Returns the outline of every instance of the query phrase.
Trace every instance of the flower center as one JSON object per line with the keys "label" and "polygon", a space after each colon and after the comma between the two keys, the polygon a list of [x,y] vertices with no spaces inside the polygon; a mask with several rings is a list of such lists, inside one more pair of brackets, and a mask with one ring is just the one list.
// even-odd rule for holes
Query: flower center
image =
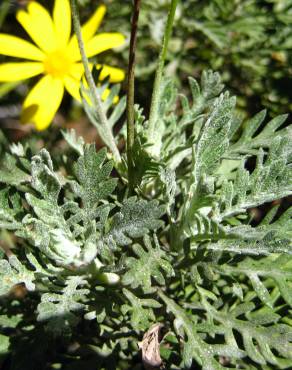
{"label": "flower center", "polygon": [[67,54],[62,50],[57,50],[47,55],[47,57],[44,61],[44,66],[46,73],[52,75],[53,77],[60,78],[64,77],[64,76],[70,72],[70,67],[71,69],[72,62]]}

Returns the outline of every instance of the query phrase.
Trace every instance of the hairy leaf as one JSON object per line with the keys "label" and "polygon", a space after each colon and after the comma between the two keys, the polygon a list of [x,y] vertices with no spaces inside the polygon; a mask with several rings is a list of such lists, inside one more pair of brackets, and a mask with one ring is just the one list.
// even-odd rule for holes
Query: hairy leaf
{"label": "hairy leaf", "polygon": [[129,270],[124,275],[122,281],[125,285],[131,285],[132,288],[136,288],[139,286],[146,292],[151,290],[151,277],[159,284],[164,286],[165,280],[162,271],[168,276],[172,276],[174,272],[168,258],[166,252],[161,249],[156,238],[154,237],[155,247],[152,247],[150,239],[145,236],[144,241],[147,251],[140,244],[134,244],[132,248],[137,257],[138,258],[128,257],[126,260],[126,264]]}
{"label": "hairy leaf", "polygon": [[114,215],[110,229],[107,236],[108,238],[112,238],[117,245],[124,246],[132,243],[132,239],[141,237],[148,233],[151,230],[157,230],[164,224],[159,218],[161,217],[165,210],[163,206],[159,206],[159,203],[155,200],[151,201],[139,200],[135,197],[131,197],[124,202],[119,212]]}

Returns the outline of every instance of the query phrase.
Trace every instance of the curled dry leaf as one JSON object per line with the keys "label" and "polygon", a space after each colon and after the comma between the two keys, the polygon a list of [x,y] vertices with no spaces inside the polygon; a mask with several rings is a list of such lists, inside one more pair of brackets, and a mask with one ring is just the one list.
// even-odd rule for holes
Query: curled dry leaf
{"label": "curled dry leaf", "polygon": [[162,360],[160,356],[160,350],[159,346],[160,340],[160,331],[163,326],[161,323],[155,323],[144,335],[142,341],[138,343],[139,347],[142,351],[142,359],[144,366],[146,370],[150,370],[160,368],[162,364]]}

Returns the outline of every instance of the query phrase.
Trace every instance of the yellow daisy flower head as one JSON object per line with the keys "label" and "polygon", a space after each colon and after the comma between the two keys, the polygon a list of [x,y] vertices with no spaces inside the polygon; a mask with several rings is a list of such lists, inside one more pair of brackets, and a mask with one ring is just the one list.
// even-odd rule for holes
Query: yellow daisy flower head
{"label": "yellow daisy flower head", "polygon": [[[55,0],[52,18],[46,9],[35,1],[29,3],[26,11],[20,10],[17,14],[17,19],[36,45],[17,37],[6,34],[0,34],[0,54],[27,60],[24,61],[0,64],[0,82],[18,81],[27,79],[40,74],[44,75],[31,90],[24,101],[21,117],[22,123],[34,123],[37,130],[44,130],[49,126],[61,103],[65,89],[77,100],[81,100],[79,92],[80,82],[84,71],[76,37],[71,35],[71,12],[69,0]],[[107,33],[95,34],[104,16],[106,9],[102,4],[82,27],[82,32],[86,53],[89,58],[106,50],[117,47],[123,44],[126,38],[120,33]],[[100,76],[101,80],[108,76],[113,83],[122,81],[125,73],[120,69],[104,65]]]}

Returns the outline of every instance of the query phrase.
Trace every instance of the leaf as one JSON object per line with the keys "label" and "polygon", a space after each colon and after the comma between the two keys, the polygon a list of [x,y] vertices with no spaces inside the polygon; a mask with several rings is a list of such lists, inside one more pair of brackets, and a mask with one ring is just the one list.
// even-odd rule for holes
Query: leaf
{"label": "leaf", "polygon": [[138,345],[142,352],[142,360],[145,368],[151,370],[161,366],[162,364],[162,360],[160,356],[159,339],[159,335],[160,331],[163,326],[162,324],[156,323],[150,327],[148,331],[143,335],[142,341],[138,343]]}
{"label": "leaf", "polygon": [[32,174],[32,180],[31,180],[33,188],[41,194],[43,198],[50,202],[52,206],[56,206],[58,203],[58,198],[61,188],[61,182],[59,178],[55,173],[53,169],[53,164],[50,155],[46,149],[42,149],[39,154],[33,157],[32,160],[31,170]]}
{"label": "leaf", "polygon": [[35,284],[32,282],[36,279],[33,271],[28,270],[25,266],[15,255],[11,255],[7,260],[4,259],[0,260],[0,296],[8,294],[13,287],[18,284],[24,283],[28,291],[33,291],[35,288]]}
{"label": "leaf", "polygon": [[62,289],[60,293],[51,293],[53,292],[46,293],[41,296],[41,301],[37,308],[38,313],[37,320],[40,321],[49,321],[48,329],[56,335],[68,330],[71,326],[75,326],[78,322],[78,319],[75,313],[86,310],[86,305],[81,302],[89,293],[89,289],[79,288],[79,287],[87,284],[83,277],[75,276],[67,277],[66,286]]}
{"label": "leaf", "polygon": [[[153,143],[153,138],[149,138],[149,132],[145,130],[144,135],[146,139],[145,149],[151,158],[159,158],[161,152],[163,147],[163,138],[167,129],[167,123],[170,113],[173,109],[174,103],[177,97],[177,93],[173,80],[165,78],[159,87],[158,96],[159,102],[158,107],[157,118],[155,124],[155,140]],[[148,139],[152,140],[150,143]]]}
{"label": "leaf", "polygon": [[184,232],[186,236],[191,237],[193,242],[197,242],[205,240],[219,240],[224,239],[232,234],[233,230],[231,229],[225,228],[217,222],[211,218],[207,217],[201,213],[197,212],[192,215],[191,221],[189,219],[188,225],[184,227]]}
{"label": "leaf", "polygon": [[163,226],[163,221],[159,220],[165,210],[163,206],[159,206],[158,201],[154,200],[151,201],[139,200],[135,197],[131,197],[124,202],[119,212],[114,215],[112,221],[108,234],[106,235],[109,240],[112,239],[117,245],[122,246],[131,244],[133,239],[142,237],[151,230],[156,230]]}
{"label": "leaf", "polygon": [[189,83],[191,91],[193,101],[191,107],[189,104],[187,99],[183,95],[181,96],[183,108],[183,113],[180,124],[185,126],[191,123],[194,123],[203,112],[207,108],[212,104],[214,98],[220,94],[224,86],[221,82],[221,77],[219,73],[209,70],[207,71],[203,71],[200,84],[194,79],[191,77],[189,77]]}
{"label": "leaf", "polygon": [[84,154],[84,147],[85,143],[83,137],[79,136],[77,138],[76,132],[74,129],[70,129],[72,130],[62,131],[62,134],[64,138],[71,148],[75,150],[80,156]]}
{"label": "leaf", "polygon": [[274,283],[278,288],[281,295],[288,305],[289,304],[292,308],[292,257],[288,255],[283,254],[281,255],[273,255],[256,260],[250,258],[246,258],[242,261],[236,264],[231,264],[215,267],[215,269],[223,275],[239,276],[240,274],[244,274],[250,281],[254,290],[261,301],[270,307],[273,307],[273,300],[266,286],[267,279],[272,279]]}
{"label": "leaf", "polygon": [[18,186],[19,185],[30,181],[30,175],[22,169],[19,167],[21,167],[19,162],[18,159],[6,152],[3,158],[0,163],[0,182],[10,185]]}
{"label": "leaf", "polygon": [[0,190],[0,229],[2,228],[8,230],[16,230],[21,228],[20,220],[22,212],[19,194],[12,192],[8,188]]}
{"label": "leaf", "polygon": [[9,350],[10,345],[10,341],[9,336],[3,335],[4,334],[0,334],[0,355],[6,354]]}
{"label": "leaf", "polygon": [[[105,144],[111,149],[112,145],[109,141],[109,136],[107,132],[108,128],[112,131],[116,123],[117,123],[124,112],[126,107],[126,98],[122,97],[116,105],[115,105],[120,89],[120,85],[116,84],[110,88],[110,92],[104,100],[104,92],[109,88],[109,84],[104,80],[102,85],[97,87],[97,91],[99,95],[103,97],[101,104],[101,107],[94,107],[94,99],[92,99],[91,92],[82,85],[81,90],[81,94],[83,106],[87,115],[91,122],[96,128],[100,136]],[[101,109],[104,115],[109,118],[106,119],[108,127],[106,130],[104,126],[104,122],[101,122],[98,114],[97,113]],[[98,72],[98,75],[101,71],[101,68]],[[112,112],[109,115],[109,110]]]}
{"label": "leaf", "polygon": [[[155,158],[159,158],[164,157],[165,163],[171,170],[175,170],[185,157],[190,157],[193,144],[198,134],[201,122],[204,117],[203,113],[211,108],[215,97],[219,95],[223,88],[220,75],[209,70],[203,72],[200,85],[196,80],[190,77],[189,82],[192,98],[191,104],[184,95],[179,95],[181,102],[183,112],[180,120],[177,116],[175,110],[176,106],[177,92],[176,88],[172,81],[168,79],[164,80],[160,88],[160,108],[155,133],[155,144],[148,143],[147,134],[146,139],[145,150],[150,153],[155,154]],[[193,136],[185,131],[192,125]]]}
{"label": "leaf", "polygon": [[94,145],[86,145],[84,148],[84,154],[79,158],[74,166],[75,171],[78,182],[74,181],[71,182],[74,192],[82,199],[85,216],[89,221],[96,210],[98,205],[101,200],[104,200],[112,193],[116,186],[116,179],[110,178],[109,177],[111,173],[113,165],[111,161],[104,163],[106,156],[106,150],[102,149],[97,154]]}
{"label": "leaf", "polygon": [[128,257],[126,260],[127,272],[123,275],[122,282],[126,285],[130,285],[133,289],[141,286],[145,293],[151,291],[151,277],[159,284],[164,286],[165,280],[162,271],[169,277],[175,275],[166,252],[161,249],[156,238],[154,238],[155,247],[152,247],[150,238],[146,237],[144,239],[144,243],[147,249],[145,250],[140,244],[134,244],[132,248],[138,258]]}
{"label": "leaf", "polygon": [[[175,316],[177,321],[175,325],[178,327],[182,327],[184,334],[187,338],[184,342],[184,344],[182,356],[185,368],[191,368],[193,358],[201,366],[203,370],[221,370],[226,369],[214,358],[219,354],[224,354],[222,349],[204,342],[196,329],[196,325],[181,307],[180,307],[171,299],[167,297],[164,293],[160,291],[159,295],[166,305],[168,310]],[[232,348],[232,345],[227,345],[226,352],[231,354],[233,352],[236,357],[242,357],[242,352],[236,348]]]}
{"label": "leaf", "polygon": [[153,312],[152,308],[158,308],[162,306],[159,303],[153,299],[142,299],[137,297],[127,289],[123,287],[123,293],[130,303],[130,306],[125,304],[121,308],[123,314],[124,316],[127,312],[131,312],[131,323],[132,327],[136,330],[144,330],[148,328],[155,319],[155,316]]}
{"label": "leaf", "polygon": [[[72,209],[72,203],[67,204],[65,208],[58,204],[59,197],[62,186],[60,179],[54,171],[50,155],[46,150],[42,150],[39,155],[33,157],[32,164],[32,186],[39,194],[40,198],[30,193],[25,194],[26,201],[34,211],[34,215],[27,214],[23,221],[23,228],[17,233],[20,237],[28,239],[32,242],[34,246],[38,247],[45,256],[50,258],[56,263],[64,265],[74,263],[81,254],[80,243],[76,241],[68,223],[65,217],[65,213]],[[74,208],[76,210],[76,203]]]}
{"label": "leaf", "polygon": [[159,171],[159,178],[163,186],[163,190],[164,194],[163,198],[165,202],[166,200],[167,210],[168,214],[171,215],[173,206],[175,202],[175,197],[177,188],[175,171],[170,170],[172,169],[165,167],[167,168],[160,168]]}
{"label": "leaf", "polygon": [[[265,365],[269,363],[273,365],[279,366],[281,362],[281,357],[292,359],[292,330],[288,325],[282,324],[273,324],[266,327],[237,318],[238,314],[235,310],[233,314],[231,312],[225,312],[217,310],[207,302],[207,300],[203,299],[203,305],[210,316],[222,325],[221,329],[226,337],[231,329],[235,330],[241,334],[243,342],[243,346],[246,353],[254,362],[261,365]],[[272,349],[276,351],[278,355],[274,355]]]}
{"label": "leaf", "polygon": [[[255,154],[255,149],[262,147],[262,148],[266,148],[272,146],[276,137],[280,137],[282,138],[287,137],[291,137],[291,130],[289,127],[282,129],[278,130],[280,126],[284,123],[288,116],[289,115],[281,115],[274,118],[266,124],[261,128],[265,119],[266,115],[266,110],[263,110],[247,121],[243,126],[243,131],[241,135],[237,141],[230,146],[228,153],[229,156],[236,156],[237,153]],[[260,130],[259,134],[257,132]]]}
{"label": "leaf", "polygon": [[18,324],[22,321],[22,315],[20,314],[21,315],[17,315],[10,317],[7,315],[0,315],[0,327],[3,328],[16,328]]}
{"label": "leaf", "polygon": [[206,22],[200,22],[193,20],[184,20],[183,23],[186,27],[192,30],[200,31],[216,45],[216,47],[223,49],[227,44],[228,42],[228,32],[226,29],[226,25],[225,25],[221,23],[210,22],[204,21]]}
{"label": "leaf", "polygon": [[227,150],[229,146],[229,133],[233,111],[235,104],[235,97],[229,97],[229,93],[225,93],[215,100],[210,113],[200,132],[199,137],[194,149],[194,157],[195,161],[193,175],[196,184],[198,182],[200,177],[204,174],[210,174],[214,172],[216,168],[220,163],[220,161]]}
{"label": "leaf", "polygon": [[257,159],[256,169],[250,174],[244,167],[244,163],[238,168],[234,182],[225,181],[222,186],[220,197],[221,209],[219,219],[221,219],[245,212],[249,208],[287,196],[292,194],[291,184],[292,174],[291,168],[289,165],[290,161],[289,159],[291,148],[289,141],[285,138],[276,137],[265,159],[263,150],[260,150]]}

